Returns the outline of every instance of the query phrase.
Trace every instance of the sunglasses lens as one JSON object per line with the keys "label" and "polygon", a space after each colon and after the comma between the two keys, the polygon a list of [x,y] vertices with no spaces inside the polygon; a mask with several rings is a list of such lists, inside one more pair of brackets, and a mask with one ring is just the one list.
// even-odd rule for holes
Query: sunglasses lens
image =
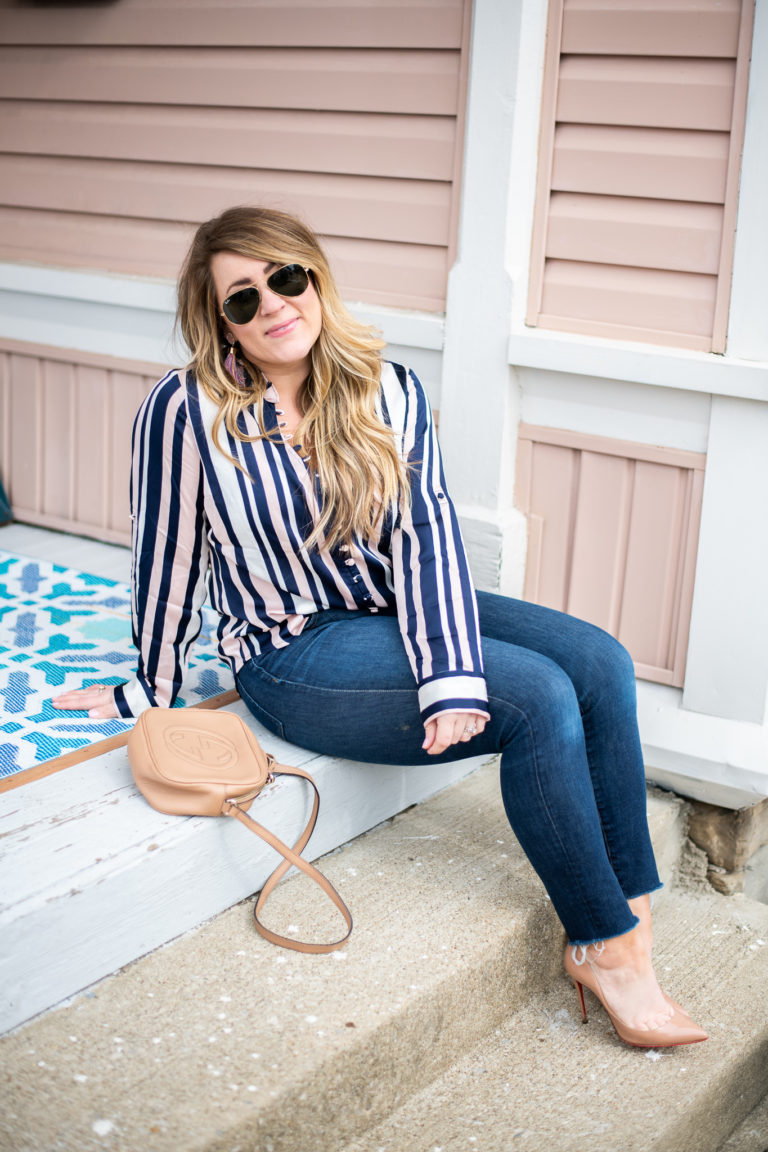
{"label": "sunglasses lens", "polygon": [[307,289],[309,281],[308,274],[305,268],[299,264],[290,264],[278,269],[268,277],[267,284],[272,291],[282,296],[293,297],[300,295]]}
{"label": "sunglasses lens", "polygon": [[235,293],[224,301],[222,310],[226,318],[235,324],[240,325],[250,322],[257,313],[260,301],[260,295],[257,288],[251,286]]}
{"label": "sunglasses lens", "polygon": [[[279,268],[268,277],[267,284],[272,292],[285,297],[295,297],[304,293],[309,286],[309,277],[305,268],[297,263]],[[233,294],[223,302],[222,309],[224,315],[232,324],[241,325],[249,323],[257,313],[260,302],[260,292],[254,285]]]}

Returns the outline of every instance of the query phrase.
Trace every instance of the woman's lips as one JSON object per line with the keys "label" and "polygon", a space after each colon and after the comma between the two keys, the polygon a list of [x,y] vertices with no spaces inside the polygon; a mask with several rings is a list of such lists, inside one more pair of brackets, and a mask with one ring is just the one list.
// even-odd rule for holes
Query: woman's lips
{"label": "woman's lips", "polygon": [[267,329],[266,334],[268,337],[275,338],[283,336],[291,332],[298,322],[299,317],[295,317],[290,320],[279,324]]}

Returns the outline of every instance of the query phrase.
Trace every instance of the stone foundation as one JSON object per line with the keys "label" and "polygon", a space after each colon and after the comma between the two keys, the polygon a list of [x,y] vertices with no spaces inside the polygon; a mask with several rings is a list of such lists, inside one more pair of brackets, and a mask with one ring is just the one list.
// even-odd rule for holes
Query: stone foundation
{"label": "stone foundation", "polygon": [[689,834],[694,843],[706,853],[709,861],[708,879],[717,890],[727,895],[744,891],[752,898],[768,903],[768,797],[751,806],[736,811],[698,801],[690,801]]}

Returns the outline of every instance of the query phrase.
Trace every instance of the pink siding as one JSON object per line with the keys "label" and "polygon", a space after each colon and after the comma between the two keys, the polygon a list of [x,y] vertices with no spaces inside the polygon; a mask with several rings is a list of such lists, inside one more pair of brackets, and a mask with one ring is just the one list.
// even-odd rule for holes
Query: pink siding
{"label": "pink siding", "polygon": [[122,361],[100,356],[25,345],[19,342],[0,340],[0,448],[4,479],[16,520],[75,532],[116,543],[130,542],[128,491],[131,426],[141,400],[165,370],[159,366]]}
{"label": "pink siding", "polygon": [[519,435],[516,503],[529,519],[529,540],[525,598],[583,617],[615,634],[630,650],[639,677],[682,686],[691,606],[705,457],[699,454],[630,443],[561,430],[521,425]]}
{"label": "pink siding", "polygon": [[[259,0],[202,4],[191,19],[191,0],[122,0],[117,5],[67,5],[66,19],[53,20],[50,6],[31,12],[9,5],[0,14],[0,33],[4,43],[74,45],[198,45],[202,43],[230,47],[234,41],[243,46],[280,47],[288,42],[297,47],[367,47],[378,44],[405,48],[426,47],[453,48],[462,32],[461,4],[435,0],[383,0],[334,3],[330,0],[306,0],[302,3],[272,3]],[[290,20],[290,42],[286,38],[286,22]]]}
{"label": "pink siding", "polygon": [[529,325],[713,351],[724,351],[754,0],[672,0],[662,5],[640,0],[551,0],[528,316]]}
{"label": "pink siding", "polygon": [[718,274],[723,210],[715,204],[673,203],[669,204],[630,197],[575,196],[569,193],[553,193],[550,204],[549,245],[551,258],[644,268],[711,274]]}
{"label": "pink siding", "polygon": [[613,59],[595,55],[561,58],[556,111],[558,121],[566,122],[726,131],[730,130],[735,68],[734,61],[664,59],[666,45],[660,40],[654,53],[647,59]]}
{"label": "pink siding", "polygon": [[120,5],[0,8],[0,258],[98,268],[127,273],[174,276],[195,224],[232,203],[263,203],[299,212],[325,236],[346,296],[430,310],[442,309],[455,229],[469,17],[469,0],[423,0],[408,6],[393,0],[380,2],[190,5],[179,0],[121,0]]}
{"label": "pink siding", "polygon": [[610,125],[561,124],[556,131],[553,167],[553,188],[559,191],[618,197],[646,197],[650,206],[660,207],[664,199],[720,204],[725,196],[729,142],[726,133],[698,131],[694,133],[672,129],[662,132],[641,128],[628,129]]}
{"label": "pink siding", "polygon": [[563,51],[575,53],[599,50],[619,55],[650,55],[655,53],[661,40],[670,56],[684,57],[691,56],[715,57],[736,55],[738,39],[739,0],[664,0],[660,3],[639,3],[635,0],[575,0],[566,7],[563,24]]}
{"label": "pink siding", "polygon": [[713,277],[685,273],[551,259],[542,295],[540,321],[542,326],[577,332],[631,339],[645,339],[658,344],[679,345],[681,331],[686,332],[685,346],[707,350],[711,342],[709,334],[715,305],[716,283]]}

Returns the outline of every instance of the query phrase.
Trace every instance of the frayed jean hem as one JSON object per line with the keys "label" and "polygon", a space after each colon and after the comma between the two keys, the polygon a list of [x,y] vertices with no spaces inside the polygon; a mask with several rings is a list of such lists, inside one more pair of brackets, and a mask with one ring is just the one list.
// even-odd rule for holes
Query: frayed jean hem
{"label": "frayed jean hem", "polygon": [[639,918],[633,916],[634,922],[631,928],[621,932],[612,935],[604,936],[592,939],[586,939],[568,940],[568,947],[586,947],[599,944],[611,939],[614,939],[627,934],[635,928],[640,923]]}
{"label": "frayed jean hem", "polygon": [[628,900],[636,899],[647,894],[651,899],[651,905],[653,905],[653,895],[661,890],[666,886],[661,880],[659,883],[652,888],[639,892],[632,896],[627,897]]}
{"label": "frayed jean hem", "polygon": [[[624,931],[592,939],[568,939],[568,946],[573,947],[587,947],[591,945],[596,945],[607,940],[614,939],[627,934],[635,928],[640,922],[638,917],[634,917],[634,923],[631,928]],[[663,882],[659,882],[656,886],[648,890],[638,893],[634,896],[627,897],[627,901],[646,895],[651,896],[651,903],[653,903],[653,894],[661,890],[664,886]]]}

